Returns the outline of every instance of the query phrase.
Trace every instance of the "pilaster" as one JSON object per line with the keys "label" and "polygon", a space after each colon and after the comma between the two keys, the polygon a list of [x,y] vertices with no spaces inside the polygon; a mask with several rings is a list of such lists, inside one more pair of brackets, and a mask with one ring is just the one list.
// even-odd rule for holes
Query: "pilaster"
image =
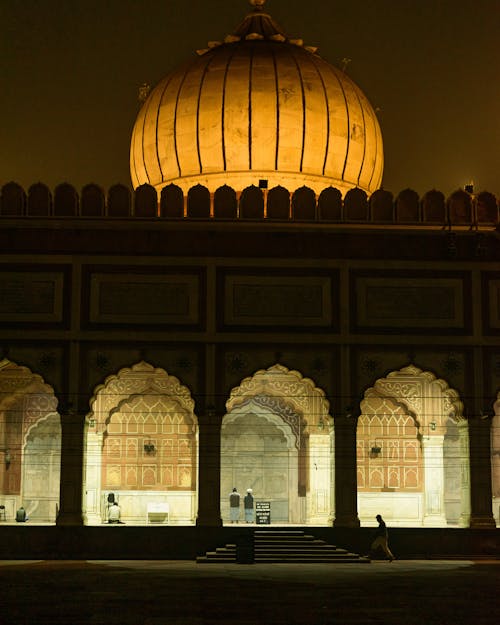
{"label": "pilaster", "polygon": [[205,526],[218,527],[223,525],[220,511],[220,434],[221,418],[215,409],[209,408],[203,418],[199,419],[199,477],[198,500],[198,515],[196,521],[196,526]]}
{"label": "pilaster", "polygon": [[334,527],[360,527],[357,509],[357,484],[356,461],[356,431],[357,417],[340,416],[335,418],[335,497],[336,501]]}
{"label": "pilaster", "polygon": [[425,494],[423,526],[446,526],[447,522],[444,507],[444,453],[443,451],[444,435],[433,435],[431,436],[423,436],[422,443],[424,460],[425,480]]}
{"label": "pilaster", "polygon": [[61,466],[60,489],[60,502],[59,513],[56,521],[56,525],[83,525],[82,510],[82,480],[83,458],[83,426],[84,416],[71,409],[66,409],[60,412],[61,420]]}
{"label": "pilaster", "polygon": [[471,506],[470,527],[481,529],[496,527],[492,509],[490,434],[490,419],[477,417],[469,420],[470,467],[471,476]]}

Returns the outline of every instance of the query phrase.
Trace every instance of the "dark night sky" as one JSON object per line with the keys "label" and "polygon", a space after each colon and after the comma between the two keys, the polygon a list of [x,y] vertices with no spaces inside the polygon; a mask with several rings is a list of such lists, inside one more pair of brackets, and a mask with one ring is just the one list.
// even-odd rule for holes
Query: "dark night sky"
{"label": "dark night sky", "polygon": [[[144,82],[155,83],[209,40],[217,40],[232,32],[249,8],[245,0],[0,0],[0,185],[14,179],[26,188],[39,180],[52,187],[66,180],[78,188],[91,181],[107,187],[116,182],[130,183],[128,167],[129,137],[138,110],[137,89]],[[384,187],[396,193],[409,186],[422,194],[433,187],[448,193],[473,180],[477,191],[486,189],[500,196],[500,0],[268,0],[267,9],[290,36],[303,38],[306,45],[318,46],[320,55],[338,66],[344,57],[352,59],[347,71],[378,110],[385,146]]]}

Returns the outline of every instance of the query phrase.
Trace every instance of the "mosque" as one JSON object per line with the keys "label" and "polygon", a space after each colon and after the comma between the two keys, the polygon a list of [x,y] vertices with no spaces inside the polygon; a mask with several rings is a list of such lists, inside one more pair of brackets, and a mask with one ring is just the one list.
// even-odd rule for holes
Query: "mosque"
{"label": "mosque", "polygon": [[229,522],[229,491],[252,489],[256,501],[268,503],[273,524],[338,528],[370,527],[379,512],[393,528],[493,529],[500,524],[500,268],[498,199],[490,192],[459,189],[448,198],[434,188],[421,197],[409,188],[394,194],[382,188],[384,154],[381,130],[373,106],[349,76],[300,39],[291,39],[268,13],[264,0],[252,0],[248,15],[223,41],[212,41],[159,82],[145,97],[132,130],[130,157],[132,187],[117,184],[106,192],[93,183],[78,191],[65,182],[52,191],[38,182],[26,191],[14,182],[2,186],[0,201],[0,522],[11,523],[22,504],[32,525],[103,526],[114,498],[126,526],[221,528]]}

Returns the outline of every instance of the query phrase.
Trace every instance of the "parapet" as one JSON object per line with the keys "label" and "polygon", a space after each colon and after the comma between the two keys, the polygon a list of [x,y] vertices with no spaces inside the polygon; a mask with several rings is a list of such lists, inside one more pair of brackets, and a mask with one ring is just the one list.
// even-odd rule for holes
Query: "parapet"
{"label": "parapet", "polygon": [[9,182],[0,189],[0,218],[50,218],[117,219],[238,221],[242,222],[255,221],[398,225],[415,225],[441,227],[496,227],[499,223],[499,202],[493,194],[485,191],[475,194],[459,189],[446,198],[440,191],[430,190],[421,197],[412,189],[405,189],[396,196],[383,189],[376,190],[370,197],[360,188],[350,189],[343,198],[339,190],[332,187],[324,189],[318,196],[309,187],[301,187],[292,192],[280,185],[268,190],[252,185],[239,192],[224,184],[213,193],[200,184],[190,187],[186,195],[178,186],[172,184],[163,188],[159,197],[153,186],[145,184],[134,190],[120,184],[110,187],[107,193],[96,184],[87,184],[79,193],[72,185],[65,183],[58,185],[53,192],[45,185],[37,182],[26,191],[17,183]]}

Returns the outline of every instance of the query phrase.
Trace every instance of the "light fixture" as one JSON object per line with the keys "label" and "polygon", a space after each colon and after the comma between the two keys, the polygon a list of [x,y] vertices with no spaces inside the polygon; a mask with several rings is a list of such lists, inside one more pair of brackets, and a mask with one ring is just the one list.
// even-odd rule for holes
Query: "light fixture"
{"label": "light fixture", "polygon": [[430,422],[430,429],[433,431],[437,430],[436,429],[436,423],[437,422],[434,421]]}
{"label": "light fixture", "polygon": [[11,450],[7,449],[5,451],[4,461],[5,459],[5,464],[7,467],[9,466],[11,462],[11,458],[10,451]]}
{"label": "light fixture", "polygon": [[144,451],[148,454],[154,453],[155,449],[155,445],[151,442],[146,442],[148,443],[144,443]]}
{"label": "light fixture", "polygon": [[320,430],[324,430],[325,426],[324,420],[321,416],[319,419],[318,425],[318,429]]}
{"label": "light fixture", "polygon": [[377,440],[375,440],[371,448],[371,452],[372,456],[378,456],[381,452],[381,447]]}
{"label": "light fixture", "polygon": [[89,420],[89,426],[90,428],[94,428],[95,426],[95,418],[91,417]]}

